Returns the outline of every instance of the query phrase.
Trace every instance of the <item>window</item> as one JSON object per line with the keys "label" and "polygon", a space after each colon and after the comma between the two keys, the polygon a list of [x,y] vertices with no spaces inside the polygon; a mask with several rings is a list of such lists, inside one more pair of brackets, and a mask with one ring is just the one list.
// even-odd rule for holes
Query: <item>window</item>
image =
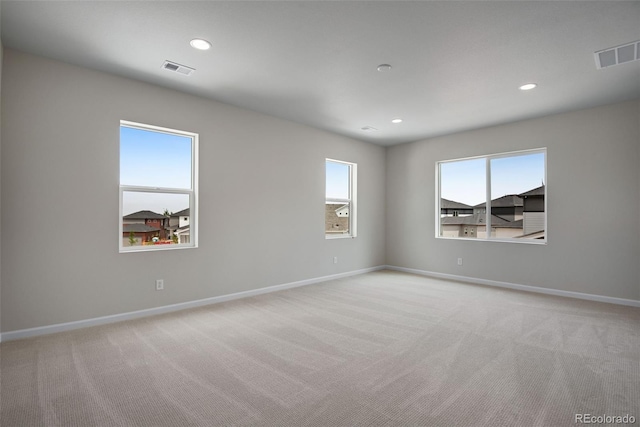
{"label": "window", "polygon": [[537,149],[472,158],[443,161],[437,163],[436,237],[536,243],[547,243],[546,148]]}
{"label": "window", "polygon": [[356,237],[356,188],[357,164],[336,160],[326,159],[326,189],[325,216],[325,238]]}
{"label": "window", "polygon": [[120,121],[120,175],[119,244],[120,252],[124,252],[197,247],[197,172],[198,134],[125,121]]}

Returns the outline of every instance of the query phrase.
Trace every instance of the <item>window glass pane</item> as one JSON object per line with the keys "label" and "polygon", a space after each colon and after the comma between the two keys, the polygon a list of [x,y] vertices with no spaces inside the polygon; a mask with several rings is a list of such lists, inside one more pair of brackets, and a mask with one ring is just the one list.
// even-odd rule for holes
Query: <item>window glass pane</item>
{"label": "window glass pane", "polygon": [[[544,218],[544,153],[531,154],[491,159],[491,237],[504,238],[544,238],[545,223]],[[527,226],[525,230],[525,215]]]}
{"label": "window glass pane", "polygon": [[123,247],[135,246],[186,243],[190,243],[190,225],[189,194],[176,194],[123,191],[123,215],[122,219],[123,227],[123,234],[122,239]]}
{"label": "window glass pane", "polygon": [[326,234],[331,235],[349,234],[350,230],[349,228],[350,224],[350,203],[333,203],[328,201],[325,205],[325,230]]}
{"label": "window glass pane", "polygon": [[525,238],[544,239],[545,225],[544,199],[545,195],[545,164],[544,153],[533,153],[535,154],[520,155],[491,159],[491,185],[492,237],[503,238]]}
{"label": "window glass pane", "polygon": [[350,167],[348,164],[338,163],[339,162],[326,161],[326,199],[350,199],[349,189]]}
{"label": "window glass pane", "polygon": [[455,237],[474,238],[485,232],[486,178],[486,160],[484,158],[450,162],[440,163],[440,226],[439,235],[443,237]]}
{"label": "window glass pane", "polygon": [[544,153],[531,154],[497,158],[490,160],[491,168],[491,196],[492,200],[496,198],[511,194],[520,194],[543,185],[545,176],[544,165]]}
{"label": "window glass pane", "polygon": [[121,126],[120,131],[120,184],[124,185],[157,187],[191,189],[192,165],[192,139],[184,136]]}

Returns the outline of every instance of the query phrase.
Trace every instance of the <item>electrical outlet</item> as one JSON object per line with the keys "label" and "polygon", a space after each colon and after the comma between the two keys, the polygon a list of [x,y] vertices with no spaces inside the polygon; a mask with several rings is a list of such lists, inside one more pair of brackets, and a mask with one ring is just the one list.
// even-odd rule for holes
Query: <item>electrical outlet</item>
{"label": "electrical outlet", "polygon": [[162,279],[157,279],[156,282],[156,289],[157,291],[164,290],[164,280]]}
{"label": "electrical outlet", "polygon": [[463,264],[463,258],[458,258],[457,260],[457,264],[458,266],[462,266]]}
{"label": "electrical outlet", "polygon": [[338,263],[338,257],[333,257],[333,263],[336,264]]}

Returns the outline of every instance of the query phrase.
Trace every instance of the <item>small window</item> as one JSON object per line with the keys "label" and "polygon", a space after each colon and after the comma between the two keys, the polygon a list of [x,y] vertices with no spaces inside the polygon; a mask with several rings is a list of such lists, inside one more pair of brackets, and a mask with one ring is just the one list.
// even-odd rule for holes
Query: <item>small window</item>
{"label": "small window", "polygon": [[[121,252],[197,247],[196,221],[197,207],[197,166],[198,134],[125,121],[120,121],[120,196],[119,247]],[[172,224],[171,218],[172,212],[187,212],[189,216],[185,218],[189,225],[181,228],[179,238],[174,237],[170,228]]]}
{"label": "small window", "polygon": [[[473,240],[485,240],[539,243],[547,243],[547,221],[546,148],[471,158],[437,162],[436,238],[473,238]],[[455,206],[458,214],[449,215],[450,206]],[[469,212],[463,216],[460,211]]]}
{"label": "small window", "polygon": [[356,237],[356,188],[357,164],[336,160],[326,159],[326,177],[325,222],[325,238]]}

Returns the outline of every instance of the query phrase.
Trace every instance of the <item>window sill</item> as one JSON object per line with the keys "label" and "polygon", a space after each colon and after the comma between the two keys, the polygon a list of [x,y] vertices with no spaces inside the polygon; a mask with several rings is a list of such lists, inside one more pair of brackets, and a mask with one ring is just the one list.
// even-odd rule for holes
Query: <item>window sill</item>
{"label": "window sill", "polygon": [[334,235],[330,234],[325,234],[325,238],[326,240],[341,239],[351,239],[355,237],[350,234],[338,234]]}
{"label": "window sill", "polygon": [[128,247],[119,249],[119,253],[137,253],[146,252],[167,251],[178,250],[191,249],[195,249],[199,246],[195,245],[153,245],[155,246],[143,247],[136,247],[132,248]]}
{"label": "window sill", "polygon": [[456,241],[467,241],[488,242],[511,243],[519,244],[542,245],[547,245],[548,242],[545,240],[529,239],[504,239],[494,238],[490,239],[482,238],[474,238],[456,237],[452,237],[436,236],[436,239]]}

